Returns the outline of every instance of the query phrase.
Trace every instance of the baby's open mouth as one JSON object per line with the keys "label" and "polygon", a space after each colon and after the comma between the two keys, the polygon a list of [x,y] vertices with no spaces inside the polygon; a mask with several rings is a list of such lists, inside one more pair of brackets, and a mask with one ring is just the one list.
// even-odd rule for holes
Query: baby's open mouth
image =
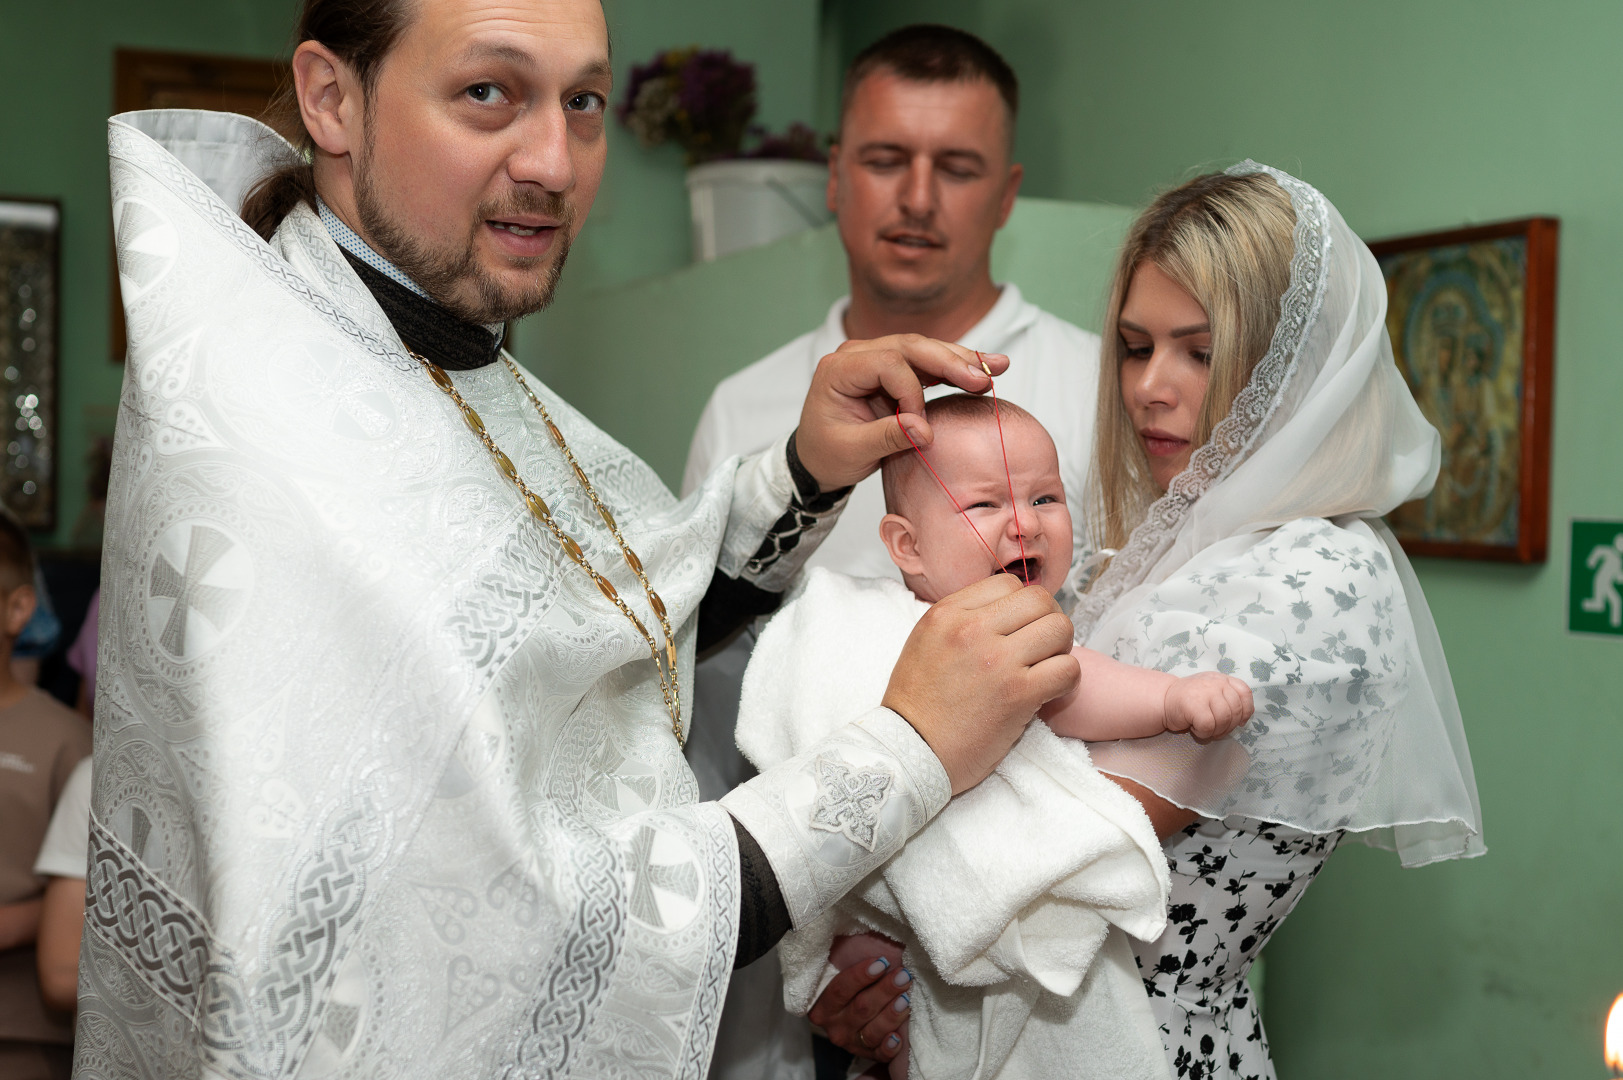
{"label": "baby's open mouth", "polygon": [[1000,572],[1014,575],[1028,585],[1036,583],[1041,579],[1041,561],[1033,556],[1022,559],[1012,561],[1001,568]]}

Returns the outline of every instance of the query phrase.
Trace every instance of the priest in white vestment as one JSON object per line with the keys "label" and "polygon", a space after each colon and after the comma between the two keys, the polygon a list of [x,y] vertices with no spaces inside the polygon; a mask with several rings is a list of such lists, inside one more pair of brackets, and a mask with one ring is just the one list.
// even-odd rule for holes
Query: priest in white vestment
{"label": "priest in white vestment", "polygon": [[[800,422],[761,454],[730,459],[679,503],[652,471],[499,351],[501,321],[545,304],[569,238],[584,218],[604,162],[601,117],[610,90],[603,14],[590,0],[420,0],[412,5],[306,0],[293,67],[307,143],[302,154],[258,122],[223,113],[128,113],[109,122],[114,224],[130,344],[108,508],[89,866],[75,1069],[80,1077],[702,1077],[731,967],[810,919],[902,846],[952,795],[985,775],[1020,732],[1032,707],[1074,684],[1068,619],[1006,575],[963,590],[897,665],[886,704],[718,803],[702,803],[679,746],[690,728],[693,649],[738,599],[778,591],[838,514],[844,490],[883,455],[863,439],[895,427],[850,404],[912,379],[907,364],[984,390],[963,351],[938,342],[897,344],[907,362],[843,354]],[[972,649],[1010,706],[959,678]]]}
{"label": "priest in white vestment", "polygon": [[[1010,357],[1009,370],[998,379],[998,394],[1032,412],[1054,438],[1067,491],[1082,492],[1092,451],[1099,338],[1025,300],[1016,283],[994,283],[989,272],[992,240],[1013,206],[1022,173],[1010,154],[1018,91],[1013,71],[989,46],[967,33],[933,25],[895,30],[856,57],[845,78],[840,142],[835,151],[828,196],[847,251],[851,293],[833,303],[823,324],[721,382],[712,393],[693,437],[683,479],[683,493],[697,490],[719,461],[764,449],[796,418],[820,360],[850,339],[904,332],[955,340],[966,348]],[[715,1080],[811,1080],[811,1045],[806,1024],[783,1013],[775,958],[766,958],[738,974],[730,991],[712,1074]],[[744,671],[755,637],[749,628],[701,661],[696,672],[696,711],[704,719],[686,753],[706,797],[717,797],[755,774],[732,740]],[[858,483],[833,530],[807,563],[856,576],[901,578],[878,537],[885,510],[879,475]],[[1074,513],[1078,543],[1085,536],[1082,514]],[[926,391],[929,398],[955,390],[942,385]]]}

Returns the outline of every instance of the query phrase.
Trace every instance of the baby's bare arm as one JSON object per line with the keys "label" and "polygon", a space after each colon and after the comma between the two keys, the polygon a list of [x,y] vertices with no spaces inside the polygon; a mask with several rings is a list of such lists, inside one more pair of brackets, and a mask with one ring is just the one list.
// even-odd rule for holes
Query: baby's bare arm
{"label": "baby's bare arm", "polygon": [[1056,734],[1093,741],[1104,741],[1150,737],[1167,729],[1166,705],[1168,690],[1179,679],[1169,674],[1124,664],[1095,651],[1076,645],[1071,652],[1081,666],[1081,676],[1076,691],[1047,703],[1038,714]]}
{"label": "baby's bare arm", "polygon": [[1077,645],[1072,651],[1083,671],[1075,692],[1052,701],[1038,713],[1057,734],[1094,741],[1145,738],[1167,731],[1188,732],[1199,739],[1221,738],[1250,718],[1254,708],[1251,690],[1243,681],[1212,671],[1181,678],[1162,672],[1127,665]]}

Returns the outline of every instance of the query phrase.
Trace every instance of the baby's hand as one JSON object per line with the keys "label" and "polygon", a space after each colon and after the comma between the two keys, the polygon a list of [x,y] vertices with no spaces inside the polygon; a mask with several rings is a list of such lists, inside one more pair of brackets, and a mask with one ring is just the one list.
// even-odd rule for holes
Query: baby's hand
{"label": "baby's hand", "polygon": [[1254,713],[1253,695],[1249,686],[1239,679],[1213,672],[1205,672],[1190,676],[1179,678],[1169,685],[1165,697],[1165,722],[1167,731],[1179,732],[1188,731],[1198,740],[1208,740],[1223,737],[1248,720]]}

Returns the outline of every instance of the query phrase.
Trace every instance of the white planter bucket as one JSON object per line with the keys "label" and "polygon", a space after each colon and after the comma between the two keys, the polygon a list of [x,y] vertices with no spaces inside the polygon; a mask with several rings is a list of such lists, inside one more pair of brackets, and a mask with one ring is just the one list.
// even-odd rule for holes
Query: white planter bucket
{"label": "white planter bucket", "polygon": [[825,223],[833,217],[826,209],[827,166],[814,162],[779,160],[728,160],[696,166],[687,171],[686,184],[690,195],[694,261],[707,261]]}

